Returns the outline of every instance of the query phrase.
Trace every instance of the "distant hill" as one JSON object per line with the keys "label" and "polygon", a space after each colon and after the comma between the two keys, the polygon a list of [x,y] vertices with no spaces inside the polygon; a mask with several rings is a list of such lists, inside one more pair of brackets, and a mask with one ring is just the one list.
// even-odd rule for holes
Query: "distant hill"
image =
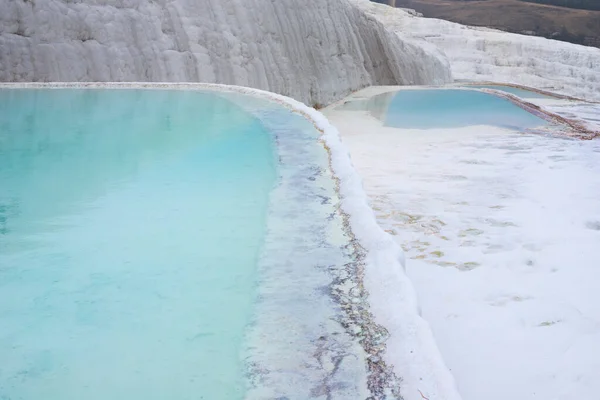
{"label": "distant hill", "polygon": [[551,5],[570,8],[600,11],[600,0],[521,0],[523,1],[542,4]]}
{"label": "distant hill", "polygon": [[[583,45],[600,47],[600,0],[395,0],[396,7],[412,8],[421,13],[426,17],[443,19],[467,25],[478,26],[484,26],[511,32],[545,37]],[[389,3],[385,0],[379,0],[378,3]]]}

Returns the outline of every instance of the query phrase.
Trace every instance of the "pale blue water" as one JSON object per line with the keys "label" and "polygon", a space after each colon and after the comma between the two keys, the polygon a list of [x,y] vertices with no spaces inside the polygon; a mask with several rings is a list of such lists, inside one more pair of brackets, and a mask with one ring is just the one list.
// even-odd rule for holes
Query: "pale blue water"
{"label": "pale blue water", "polygon": [[257,261],[264,237],[269,194],[277,179],[273,139],[258,121],[228,101],[210,93],[149,90],[0,90],[0,400],[239,399],[245,395],[240,350],[254,300]]}
{"label": "pale blue water", "polygon": [[531,98],[535,98],[544,99],[553,98],[553,97],[542,94],[536,92],[514,87],[509,86],[497,85],[470,85],[466,88],[486,89],[490,89],[499,90],[515,95],[524,99]]}
{"label": "pale blue water", "polygon": [[447,89],[437,90],[404,90],[381,96],[391,96],[391,98],[379,100],[376,96],[370,100],[373,104],[387,104],[387,110],[383,115],[383,119],[386,126],[411,129],[451,128],[477,125],[491,125],[519,130],[546,125],[546,121],[528,112],[507,100],[490,94],[476,91]]}

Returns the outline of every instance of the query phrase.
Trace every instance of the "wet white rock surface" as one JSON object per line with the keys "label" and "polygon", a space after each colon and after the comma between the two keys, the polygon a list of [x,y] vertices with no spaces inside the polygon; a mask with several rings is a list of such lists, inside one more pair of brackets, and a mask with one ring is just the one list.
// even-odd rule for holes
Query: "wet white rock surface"
{"label": "wet white rock surface", "polygon": [[[339,129],[357,170],[364,180],[364,185],[379,222],[406,250],[408,274],[416,288],[423,316],[431,325],[440,351],[456,380],[460,394],[465,400],[551,399],[594,398],[600,389],[596,377],[600,372],[600,348],[596,345],[600,339],[600,276],[596,267],[600,262],[597,248],[600,238],[600,142],[521,133],[485,126],[456,129],[406,130],[382,127],[380,122],[367,112],[328,110],[325,114]],[[377,92],[374,88],[362,92],[366,98]]]}

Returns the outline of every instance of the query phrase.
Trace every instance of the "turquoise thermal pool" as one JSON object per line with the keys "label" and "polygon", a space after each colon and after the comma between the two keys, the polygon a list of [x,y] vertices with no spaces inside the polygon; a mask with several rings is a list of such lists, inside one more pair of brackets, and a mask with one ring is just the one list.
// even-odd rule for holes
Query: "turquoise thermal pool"
{"label": "turquoise thermal pool", "polygon": [[403,90],[375,96],[368,101],[367,106],[371,113],[383,121],[386,126],[407,129],[455,128],[478,125],[489,125],[518,130],[538,127],[546,125],[546,121],[530,113],[508,100],[487,93],[471,90],[450,89],[428,90]]}
{"label": "turquoise thermal pool", "polygon": [[[246,382],[253,371],[269,364],[273,390],[301,394],[323,379],[323,370],[305,372],[301,389],[292,386],[288,372],[306,361],[292,352],[311,354],[314,340],[337,331],[337,339],[358,355],[352,370],[344,375],[349,393],[365,383],[360,350],[339,325],[322,321],[338,320],[339,309],[324,288],[331,283],[331,270],[352,262],[340,217],[334,208],[336,197],[325,150],[318,143],[318,133],[308,121],[284,108],[249,96],[203,91],[54,89],[1,89],[0,94],[0,355],[0,398],[33,400],[154,399],[241,399],[262,384]],[[275,324],[285,314],[288,326]]]}

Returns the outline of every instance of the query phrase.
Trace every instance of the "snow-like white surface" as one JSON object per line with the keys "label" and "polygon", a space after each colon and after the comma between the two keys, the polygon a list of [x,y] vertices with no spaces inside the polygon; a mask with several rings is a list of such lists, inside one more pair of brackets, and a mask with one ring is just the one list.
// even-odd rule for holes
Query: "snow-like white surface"
{"label": "snow-like white surface", "polygon": [[364,12],[361,5],[369,0],[311,0],[310,5],[294,0],[157,0],[92,0],[82,1],[60,0],[2,0],[0,4],[0,81],[108,81],[203,82],[244,85],[288,95],[310,104],[327,104],[355,90],[374,84],[430,84],[450,81],[450,71],[444,56],[434,47],[421,40],[398,35],[387,29],[377,17]]}
{"label": "snow-like white surface", "polygon": [[422,38],[435,45],[445,53],[450,62],[453,78],[457,80],[486,81],[519,84],[592,100],[600,100],[600,49],[537,37],[509,33],[483,28],[470,27],[442,20],[416,17],[398,10],[393,17],[394,22],[386,25],[402,32],[409,32],[414,37]]}
{"label": "snow-like white surface", "polygon": [[446,363],[455,377],[461,396],[466,400],[596,399],[600,390],[600,277],[598,245],[600,241],[600,142],[521,134],[492,127],[477,127],[441,130],[405,130],[383,127],[377,119],[363,111],[337,111],[328,109],[325,114],[340,131],[381,225],[406,249],[408,274],[416,288],[423,316],[432,326],[434,335]]}
{"label": "snow-like white surface", "polygon": [[251,88],[211,84],[95,83],[72,83],[42,84],[38,83],[0,84],[0,88],[5,87],[79,87],[102,88],[145,88],[191,90],[211,89],[244,93],[276,102],[308,118],[322,134],[322,139],[329,150],[331,167],[339,181],[339,193],[342,211],[348,215],[352,232],[366,252],[364,271],[364,284],[369,294],[368,301],[376,322],[384,326],[390,334],[386,341],[385,361],[393,366],[394,371],[401,380],[400,386],[404,400],[422,400],[424,395],[430,400],[461,400],[453,376],[445,365],[436,344],[429,324],[421,317],[414,288],[406,274],[404,266],[405,260],[403,251],[390,235],[386,234],[378,224],[363,187],[363,181],[354,168],[346,148],[342,142],[338,131],[323,114],[291,98]]}

